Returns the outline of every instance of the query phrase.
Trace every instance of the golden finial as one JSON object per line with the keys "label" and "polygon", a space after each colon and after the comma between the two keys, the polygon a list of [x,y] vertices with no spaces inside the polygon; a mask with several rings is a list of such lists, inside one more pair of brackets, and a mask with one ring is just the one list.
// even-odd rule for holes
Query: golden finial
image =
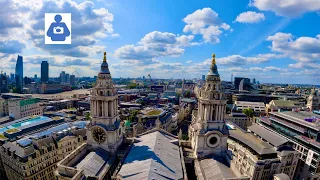
{"label": "golden finial", "polygon": [[104,54],[103,62],[106,62],[107,58],[106,57],[107,53],[105,51]]}
{"label": "golden finial", "polygon": [[215,55],[213,52],[212,57],[212,65],[216,64]]}

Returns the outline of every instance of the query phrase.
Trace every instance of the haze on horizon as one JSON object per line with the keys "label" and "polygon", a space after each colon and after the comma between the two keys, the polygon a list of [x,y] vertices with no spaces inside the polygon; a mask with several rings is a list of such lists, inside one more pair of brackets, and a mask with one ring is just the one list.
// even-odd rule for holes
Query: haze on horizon
{"label": "haze on horizon", "polygon": [[[58,76],[63,70],[69,73],[77,70],[81,76],[94,76],[99,69],[104,51],[108,52],[108,61],[113,77],[146,77],[150,73],[153,78],[198,78],[207,73],[212,53],[216,53],[219,72],[223,80],[230,81],[231,75],[257,79],[261,82],[297,84],[319,84],[320,52],[320,18],[320,0],[305,0],[293,1],[289,4],[280,6],[281,2],[274,4],[275,0],[243,0],[236,3],[232,0],[202,1],[187,1],[179,0],[175,1],[163,0],[161,4],[153,1],[146,1],[142,3],[136,0],[80,1],[72,0],[52,1],[54,0],[38,1],[0,0],[0,6],[5,8],[0,13],[0,59],[3,72],[13,73],[18,54],[24,57],[24,75],[29,76],[40,75],[40,65],[42,60],[47,60],[50,65],[50,77]],[[72,45],[44,45],[44,13],[63,13],[72,12]]]}

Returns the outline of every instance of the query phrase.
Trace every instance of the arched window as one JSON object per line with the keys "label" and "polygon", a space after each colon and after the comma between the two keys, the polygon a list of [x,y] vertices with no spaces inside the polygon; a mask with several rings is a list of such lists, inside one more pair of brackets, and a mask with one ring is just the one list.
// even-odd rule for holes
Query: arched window
{"label": "arched window", "polygon": [[103,90],[100,91],[100,96],[103,96]]}

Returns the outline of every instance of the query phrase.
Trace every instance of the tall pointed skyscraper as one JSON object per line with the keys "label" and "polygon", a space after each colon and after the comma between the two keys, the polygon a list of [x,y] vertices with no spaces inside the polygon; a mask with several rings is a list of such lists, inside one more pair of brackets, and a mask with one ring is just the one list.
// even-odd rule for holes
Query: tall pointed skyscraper
{"label": "tall pointed skyscraper", "polygon": [[205,83],[201,88],[196,87],[194,91],[198,100],[198,110],[197,114],[193,117],[192,122],[189,128],[189,137],[191,141],[191,145],[194,151],[194,156],[198,158],[211,154],[219,156],[225,156],[227,151],[227,140],[229,133],[228,129],[225,123],[224,118],[226,107],[227,100],[223,99],[223,93],[221,90],[221,83],[215,59],[215,53],[212,56],[212,63],[208,73],[207,74]]}
{"label": "tall pointed skyscraper", "polygon": [[19,93],[21,93],[23,88],[23,57],[19,55],[18,56],[15,69],[15,77],[16,87],[16,91]]}

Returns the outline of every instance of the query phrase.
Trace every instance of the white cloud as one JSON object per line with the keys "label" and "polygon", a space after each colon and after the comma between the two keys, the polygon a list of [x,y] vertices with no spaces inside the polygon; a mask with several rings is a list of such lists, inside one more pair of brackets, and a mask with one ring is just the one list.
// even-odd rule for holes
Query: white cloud
{"label": "white cloud", "polygon": [[303,14],[309,12],[315,12],[320,10],[320,1],[318,0],[251,0],[250,5],[255,7],[263,11],[271,11],[280,16],[293,17],[295,17]]}
{"label": "white cloud", "polygon": [[217,13],[210,8],[202,8],[204,9],[199,9],[192,13],[193,14],[188,14],[183,20],[186,24],[183,30],[184,33],[190,32],[195,35],[200,34],[203,38],[205,42],[214,43],[218,43],[220,42],[219,37],[223,32],[230,29],[230,26],[227,24],[222,22],[218,16],[218,13]]}
{"label": "white cloud", "polygon": [[284,55],[280,54],[258,54],[258,55],[247,57],[246,57],[239,55],[231,55],[226,57],[218,58],[217,60],[217,64],[226,65],[233,65],[231,66],[240,65],[238,66],[242,65],[255,63],[255,64],[268,62],[271,59],[273,59],[285,57]]}
{"label": "white cloud", "polygon": [[293,35],[288,33],[283,33],[279,32],[272,36],[268,36],[267,40],[272,42],[271,50],[275,52],[281,52],[295,60],[301,62],[320,62],[320,39],[318,34],[316,38],[308,37],[300,37],[295,39]]}
{"label": "white cloud", "polygon": [[158,57],[173,56],[179,56],[184,53],[183,47],[193,45],[192,41],[195,37],[193,35],[185,36],[187,35],[178,36],[172,33],[166,32],[153,31],[153,32],[147,34],[139,41],[137,46],[133,45],[125,45],[115,50],[115,56],[122,59],[135,60],[141,60],[147,62],[145,63],[150,63],[151,60]]}
{"label": "white cloud", "polygon": [[[295,64],[291,64],[287,65],[291,68],[304,69],[319,69],[320,67],[320,35],[318,35],[314,38],[310,37],[301,37],[295,38],[292,34],[288,33],[282,33],[280,32],[268,37],[267,40],[272,42],[271,49],[272,51],[277,52],[283,53],[283,55],[288,57],[296,61],[296,63]],[[316,73],[318,72],[314,71],[314,75],[318,74]]]}
{"label": "white cloud", "polygon": [[235,21],[237,22],[244,23],[257,23],[261,21],[265,20],[265,17],[263,13],[258,13],[251,11],[246,11],[248,12],[244,12],[238,15]]}

